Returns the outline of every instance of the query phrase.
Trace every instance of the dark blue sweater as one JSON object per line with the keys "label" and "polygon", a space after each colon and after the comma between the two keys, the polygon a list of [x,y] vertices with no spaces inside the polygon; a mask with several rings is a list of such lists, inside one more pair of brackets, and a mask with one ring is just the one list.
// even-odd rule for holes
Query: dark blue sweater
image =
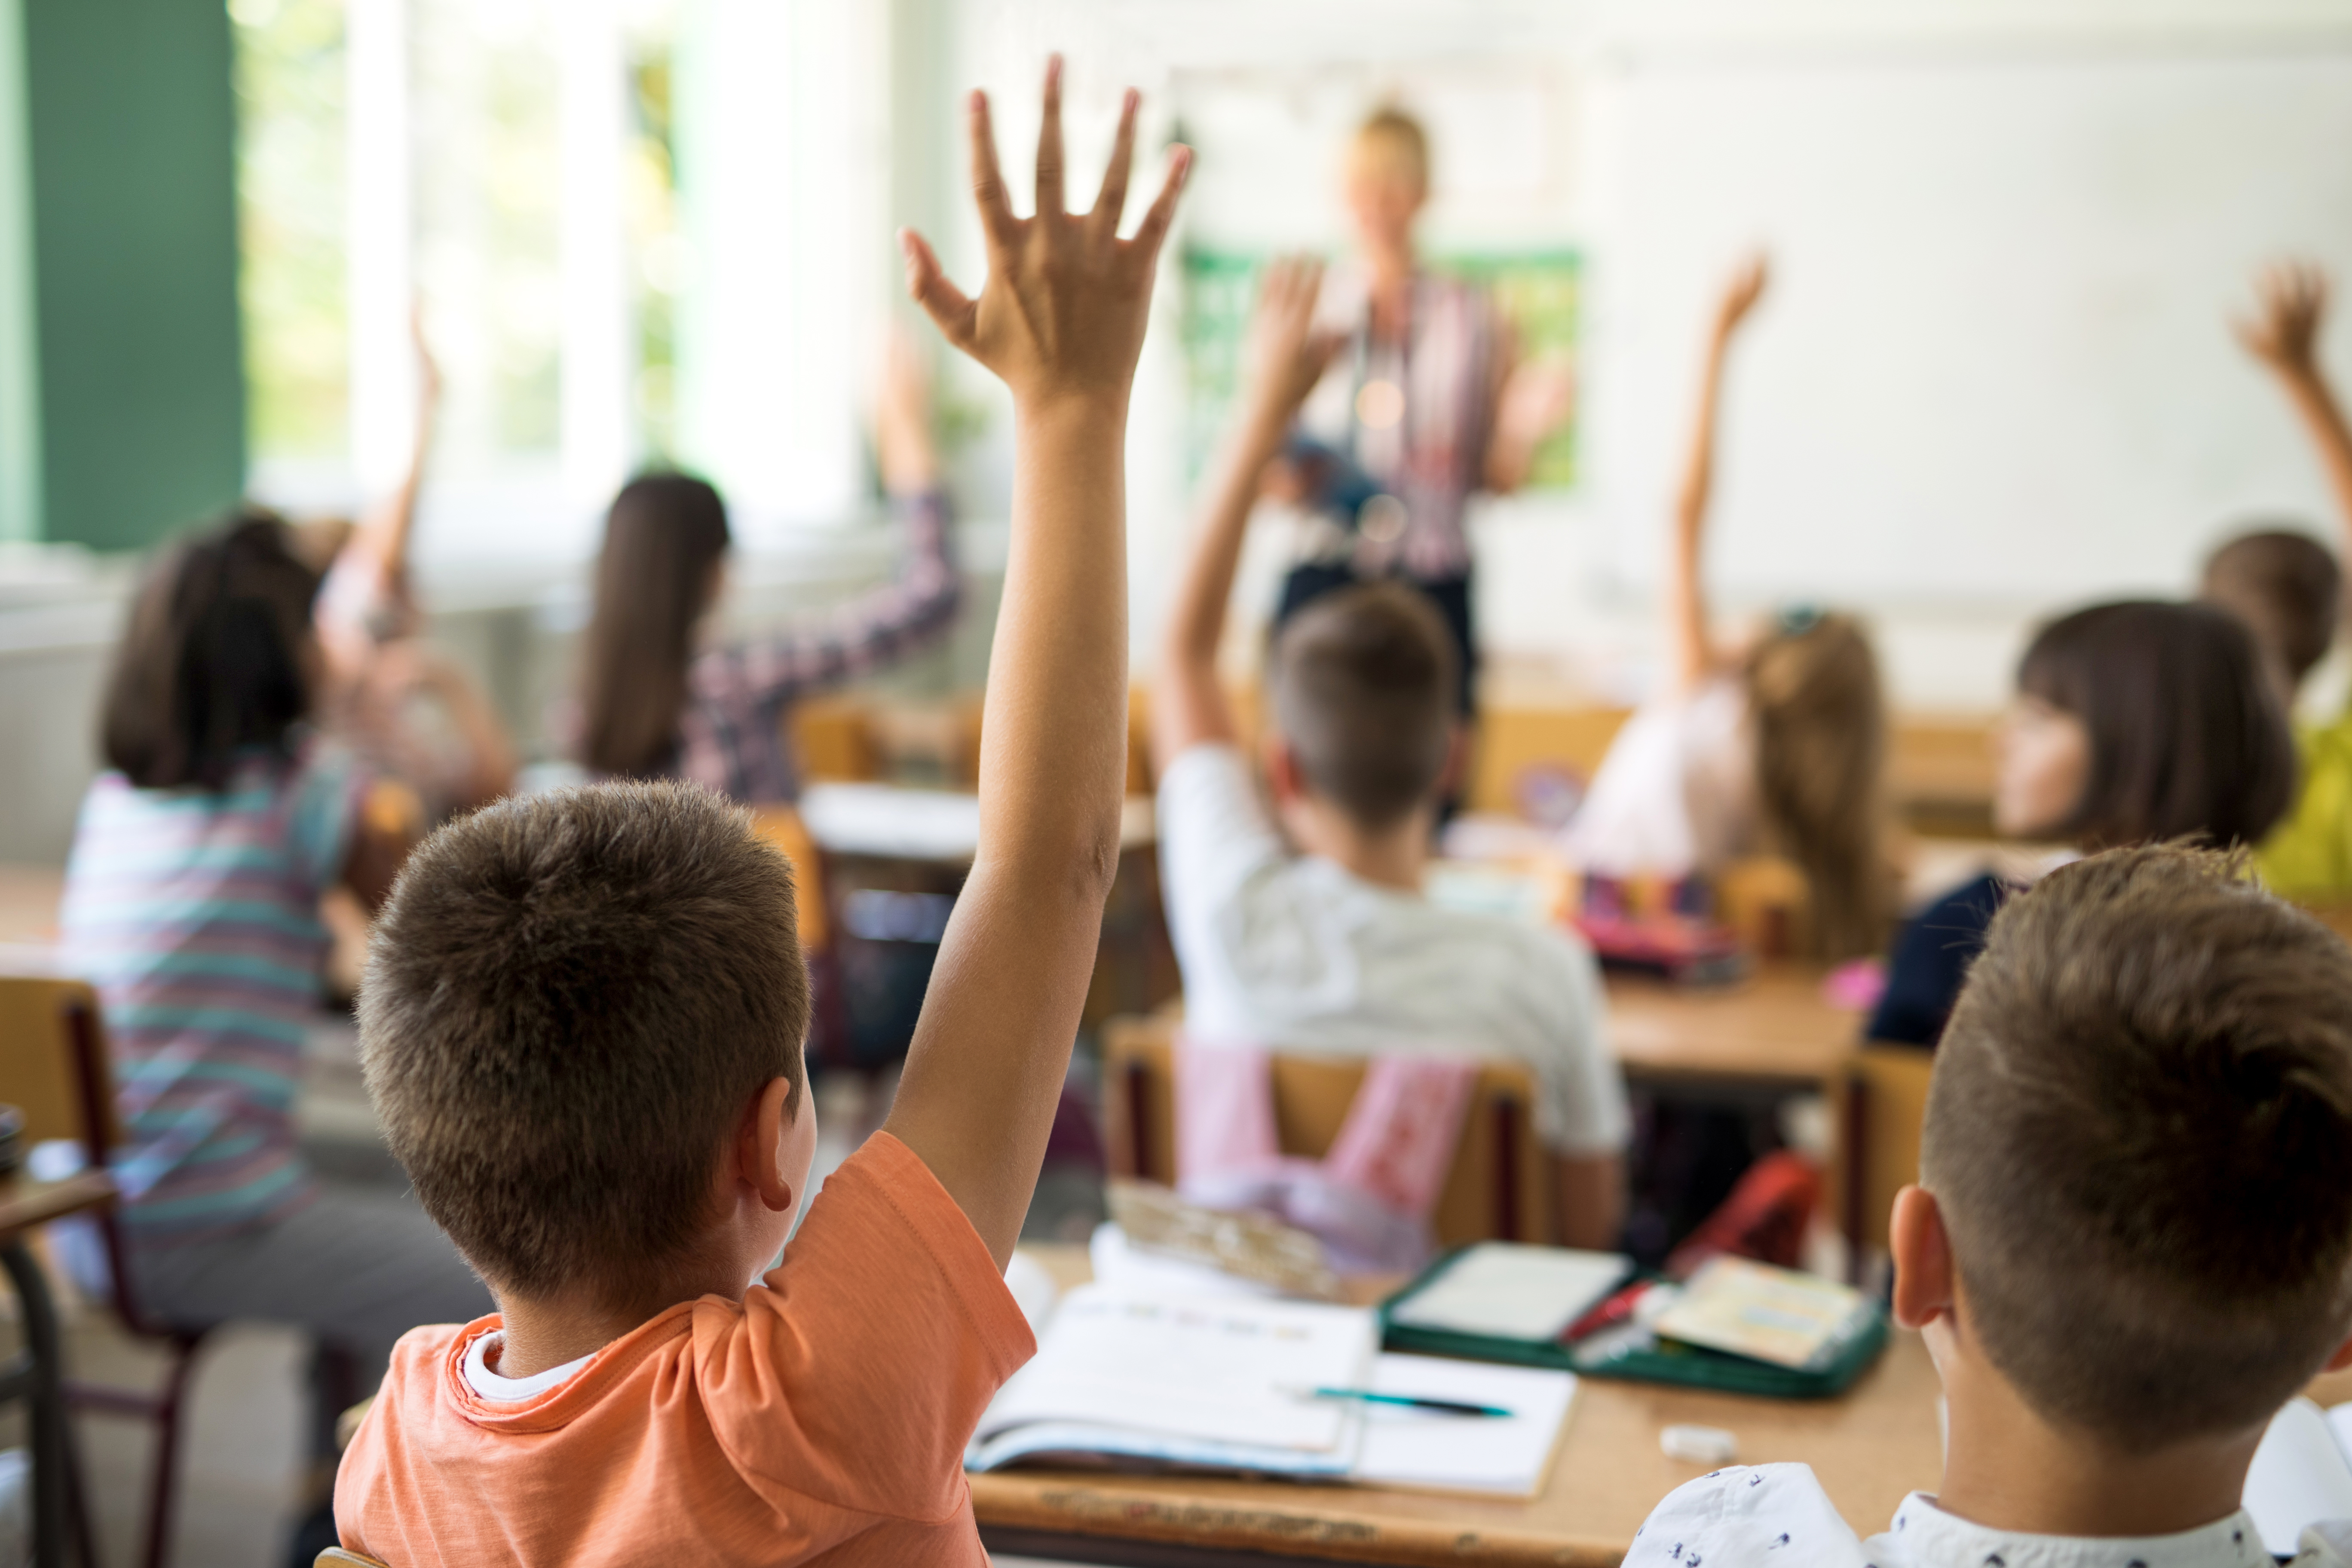
{"label": "dark blue sweater", "polygon": [[1905,927],[1895,945],[1889,961],[1886,988],[1866,1032],[1869,1040],[1916,1044],[1932,1048],[1939,1040],[1970,965],[1981,949],[1992,917],[2013,889],[1998,877],[1988,873],[1957,888],[1926,908]]}

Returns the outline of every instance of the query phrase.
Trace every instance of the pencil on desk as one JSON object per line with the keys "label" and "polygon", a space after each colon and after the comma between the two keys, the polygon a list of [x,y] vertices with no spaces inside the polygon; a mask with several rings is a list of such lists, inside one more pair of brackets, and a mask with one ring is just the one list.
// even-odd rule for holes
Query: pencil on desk
{"label": "pencil on desk", "polygon": [[1437,1413],[1478,1417],[1510,1417],[1515,1413],[1504,1408],[1480,1404],[1438,1398],[1385,1394],[1368,1390],[1318,1387],[1306,1391],[1307,1396],[1318,1399],[1342,1400],[1417,1409]]}

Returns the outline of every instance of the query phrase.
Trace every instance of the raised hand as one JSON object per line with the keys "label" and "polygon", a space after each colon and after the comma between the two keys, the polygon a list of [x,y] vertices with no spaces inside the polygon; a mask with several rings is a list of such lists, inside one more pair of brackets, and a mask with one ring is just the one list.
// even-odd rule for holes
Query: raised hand
{"label": "raised hand", "polygon": [[1718,303],[1715,330],[1717,339],[1728,338],[1749,314],[1765,291],[1769,281],[1769,262],[1766,254],[1759,250],[1746,257],[1727,279]]}
{"label": "raised hand", "polygon": [[1315,312],[1325,267],[1320,260],[1305,255],[1276,258],[1267,266],[1244,346],[1244,383],[1254,415],[1286,426],[1326,372],[1346,334],[1317,327]]}
{"label": "raised hand", "polygon": [[2317,369],[2316,341],[2326,310],[2330,284],[2325,272],[2313,264],[2284,260],[2265,268],[2255,283],[2259,314],[2252,319],[2233,319],[2233,331],[2247,351],[2279,373],[2293,376],[2308,376]]}
{"label": "raised hand", "polygon": [[1514,368],[1504,385],[1498,405],[1497,428],[1531,450],[1556,433],[1574,412],[1577,386],[1573,366],[1564,354],[1549,354],[1524,362]]}
{"label": "raised hand", "polygon": [[1056,55],[1047,62],[1036,163],[1034,214],[1025,221],[1013,216],[995,150],[987,97],[975,90],[969,101],[973,192],[985,238],[988,275],[977,298],[967,296],[945,277],[931,246],[911,230],[902,232],[909,290],[949,340],[1006,382],[1018,405],[1033,408],[1068,398],[1113,400],[1122,415],[1145,330],[1157,256],[1169,229],[1192,155],[1188,148],[1175,148],[1160,191],[1131,240],[1118,237],[1127,194],[1139,97],[1132,89],[1124,97],[1115,145],[1092,211],[1076,216],[1065,210],[1060,58]]}
{"label": "raised hand", "polygon": [[877,454],[886,489],[894,497],[913,496],[929,489],[938,482],[939,462],[932,433],[931,387],[926,366],[907,335],[894,329],[887,339],[875,417]]}

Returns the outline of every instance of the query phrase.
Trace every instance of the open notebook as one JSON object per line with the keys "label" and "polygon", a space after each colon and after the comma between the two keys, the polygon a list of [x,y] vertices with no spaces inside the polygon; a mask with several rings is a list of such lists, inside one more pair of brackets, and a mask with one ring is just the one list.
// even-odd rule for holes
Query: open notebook
{"label": "open notebook", "polygon": [[[1224,1296],[1171,1296],[1082,1286],[1065,1298],[1041,1336],[1038,1355],[1004,1385],[982,1419],[966,1456],[967,1468],[984,1471],[1024,1462],[1244,1471],[1317,1479],[1530,1497],[1540,1492],[1576,1384],[1572,1374],[1378,1353],[1375,1315],[1358,1308]],[[1509,1417],[1466,1417],[1303,1397],[1300,1391],[1319,1386],[1360,1389],[1492,1405],[1513,1412]]]}
{"label": "open notebook", "polygon": [[2309,1398],[2290,1401],[2274,1417],[2257,1449],[2247,1477],[2243,1499],[2270,1552],[2278,1556],[2293,1555],[2300,1531],[2312,1523],[2352,1518],[2352,1405],[2339,1405],[2325,1412]]}

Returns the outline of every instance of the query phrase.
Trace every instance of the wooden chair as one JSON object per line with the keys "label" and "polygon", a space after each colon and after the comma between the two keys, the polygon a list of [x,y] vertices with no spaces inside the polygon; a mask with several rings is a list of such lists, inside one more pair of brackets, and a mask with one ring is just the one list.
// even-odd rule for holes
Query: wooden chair
{"label": "wooden chair", "polygon": [[847,1016],[841,973],[832,938],[833,915],[824,855],[798,813],[790,806],[775,805],[758,809],[753,816],[753,830],[785,855],[794,871],[799,942],[812,974],[815,1010],[811,1042],[821,1058],[830,1050],[847,1051]]}
{"label": "wooden chair", "polygon": [[373,1558],[350,1552],[337,1546],[323,1549],[314,1560],[314,1568],[389,1568],[385,1564]]}
{"label": "wooden chair", "polygon": [[[0,1084],[26,1114],[26,1144],[64,1138],[81,1143],[89,1165],[103,1169],[121,1135],[100,1006],[93,990],[80,982],[42,977],[0,976]],[[176,1493],[176,1458],[184,1402],[194,1358],[208,1331],[161,1321],[143,1309],[127,1273],[125,1243],[118,1219],[110,1208],[97,1217],[112,1282],[111,1306],[125,1330],[164,1349],[168,1365],[161,1388],[153,1393],[68,1382],[65,1390],[69,1406],[148,1420],[155,1428],[141,1563],[158,1568],[167,1560]],[[73,1505],[81,1541],[89,1541],[86,1500],[75,1477]]]}
{"label": "wooden chair", "polygon": [[1832,1164],[1833,1200],[1848,1250],[1850,1276],[1859,1282],[1868,1255],[1886,1249],[1892,1202],[1898,1189],[1917,1180],[1926,1104],[1935,1057],[1932,1051],[1911,1045],[1871,1044],[1854,1055],[1833,1087],[1838,1151]]}
{"label": "wooden chair", "polygon": [[[1431,1219],[1436,1240],[1446,1247],[1490,1238],[1548,1244],[1552,1238],[1552,1191],[1549,1157],[1534,1136],[1532,1116],[1536,1089],[1531,1073],[1518,1062],[1482,1063],[1460,1142]],[[1103,1027],[1103,1058],[1107,1142],[1112,1173],[1172,1184],[1176,1176],[1172,1051],[1179,1021],[1171,1011],[1113,1019]],[[1272,1058],[1273,1097],[1278,1140],[1284,1152],[1315,1159],[1328,1152],[1365,1072],[1361,1059],[1279,1054]]]}

